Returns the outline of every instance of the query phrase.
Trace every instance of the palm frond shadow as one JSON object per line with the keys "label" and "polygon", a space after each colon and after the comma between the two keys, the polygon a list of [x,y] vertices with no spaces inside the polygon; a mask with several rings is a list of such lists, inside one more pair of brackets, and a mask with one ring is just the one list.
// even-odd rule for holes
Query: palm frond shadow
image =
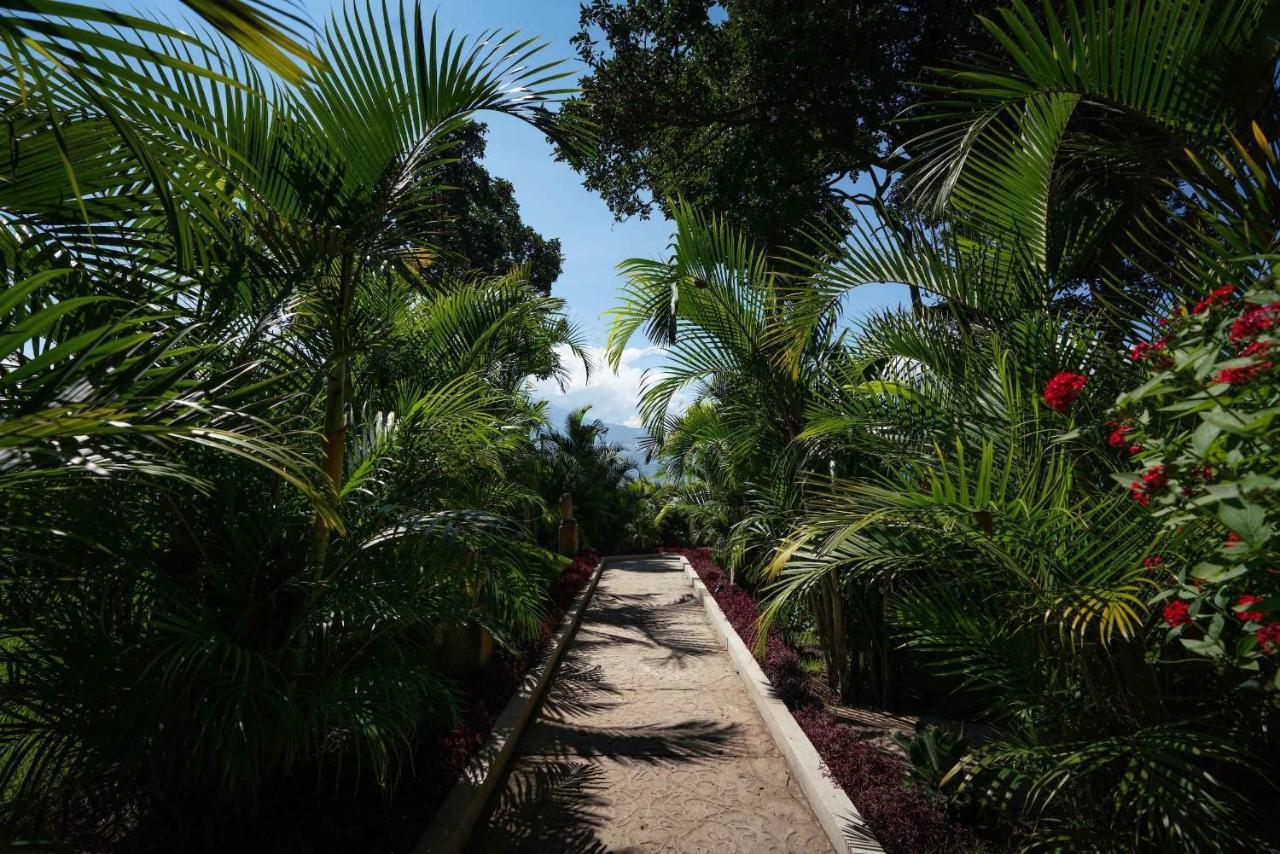
{"label": "palm frond shadow", "polygon": [[540,714],[562,719],[586,715],[596,712],[606,711],[615,707],[621,702],[622,692],[604,678],[604,672],[602,667],[577,660],[566,660],[560,666],[555,676],[554,686],[542,702]]}
{"label": "palm frond shadow", "polygon": [[[682,609],[670,607],[655,608],[651,602],[652,594],[629,595],[597,592],[597,600],[585,616],[584,626],[574,643],[575,649],[586,650],[623,644],[642,645],[663,653],[655,659],[645,661],[682,668],[692,659],[717,653],[720,647],[705,633],[689,630],[679,618]],[[616,628],[623,631],[599,631],[600,627]]]}
{"label": "palm frond shadow", "polygon": [[473,836],[467,850],[471,852],[490,851],[497,852],[550,851],[594,854],[608,850],[597,837],[597,832],[604,824],[604,773],[601,767],[589,762],[556,761],[547,763],[522,765],[513,770],[487,820],[481,823],[481,830]]}
{"label": "palm frond shadow", "polygon": [[542,721],[529,730],[522,741],[522,749],[542,757],[599,757],[615,760],[621,764],[656,764],[662,762],[689,762],[743,755],[744,727],[734,722],[691,719],[670,724],[604,727],[578,726],[552,721]]}

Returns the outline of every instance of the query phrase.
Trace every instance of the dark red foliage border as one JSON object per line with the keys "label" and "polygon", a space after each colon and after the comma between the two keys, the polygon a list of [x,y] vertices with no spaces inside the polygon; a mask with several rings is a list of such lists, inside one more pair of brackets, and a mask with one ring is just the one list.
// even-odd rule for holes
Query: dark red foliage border
{"label": "dark red foliage border", "polygon": [[541,624],[539,637],[517,652],[498,651],[486,666],[460,686],[460,712],[457,726],[452,730],[431,736],[435,749],[428,753],[436,760],[431,768],[425,770],[428,777],[438,783],[433,787],[437,802],[428,805],[430,813],[442,803],[463,769],[484,744],[498,715],[510,700],[529,669],[543,653],[572,602],[590,579],[600,561],[599,554],[585,549],[578,554],[553,583],[550,591],[551,605]]}
{"label": "dark red foliage border", "polygon": [[[825,706],[821,698],[809,687],[809,677],[801,667],[798,652],[787,644],[776,625],[769,630],[761,666],[777,692],[825,762],[834,781],[841,786],[889,854],[933,854],[966,850],[966,833],[949,821],[942,805],[931,791],[910,781],[908,764],[902,758],[887,752],[840,721]],[[727,575],[712,559],[710,549],[662,548],[665,553],[679,554],[687,558],[737,633],[752,650],[756,648],[759,607],[749,592],[730,583]]]}

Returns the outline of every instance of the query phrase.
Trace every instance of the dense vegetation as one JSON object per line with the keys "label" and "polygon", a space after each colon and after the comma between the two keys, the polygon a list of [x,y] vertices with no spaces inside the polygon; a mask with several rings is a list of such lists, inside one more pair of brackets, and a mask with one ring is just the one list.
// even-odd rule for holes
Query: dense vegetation
{"label": "dense vegetation", "polygon": [[[767,247],[802,239],[806,221],[816,216],[845,219],[847,202],[859,196],[852,184],[858,178],[882,179],[896,159],[890,154],[908,138],[892,120],[914,100],[924,68],[946,56],[968,56],[982,40],[976,13],[998,9],[996,0],[915,0],[853,3],[839,0],[593,0],[581,3],[580,30],[573,43],[589,72],[564,110],[592,123],[598,141],[591,148],[561,151],[618,217],[669,212],[669,200],[676,197],[726,216],[731,224]],[[878,181],[874,195],[883,196],[890,182]]]}
{"label": "dense vegetation", "polygon": [[[1280,174],[1276,5],[1265,0],[1074,2],[1032,10],[1019,1],[982,23],[988,40],[978,65],[945,55],[899,131],[908,137],[888,205],[853,213],[853,224],[809,222],[801,250],[769,248],[735,225],[735,215],[671,201],[677,232],[671,257],[630,260],[609,344],[612,359],[641,331],[667,349],[666,363],[640,404],[668,474],[680,480],[679,503],[738,578],[767,601],[763,621],[818,636],[831,689],[846,702],[905,707],[980,722],[980,739],[927,731],[930,780],[992,844],[1065,851],[1273,850],[1279,642],[1277,500],[1276,252]],[[842,298],[852,289],[887,282],[914,286],[927,297],[911,309],[878,312],[850,327],[841,316]],[[669,408],[682,389],[695,389],[698,402],[682,413]]]}
{"label": "dense vegetation", "polygon": [[[331,18],[313,49],[252,6],[190,3],[282,77],[269,76],[237,46],[205,32],[200,41],[145,20],[40,0],[0,6],[4,124],[0,163],[0,643],[0,832],[6,838],[61,842],[78,849],[247,850],[238,835],[283,793],[390,791],[421,761],[423,732],[448,726],[459,698],[454,675],[489,644],[517,650],[543,633],[562,563],[534,538],[547,514],[537,434],[545,419],[526,391],[527,379],[561,374],[560,347],[578,348],[578,335],[547,290],[559,269],[558,247],[531,239],[505,187],[481,174],[476,111],[507,112],[571,145],[574,129],[549,110],[560,74],[531,41],[497,32],[469,41],[439,33],[420,9],[354,5]],[[471,241],[457,239],[446,186],[465,196]]]}
{"label": "dense vegetation", "polygon": [[[439,33],[421,9],[353,3],[330,19],[316,40],[272,7],[186,0],[212,29],[197,39],[147,20],[51,0],[0,0],[0,275],[0,835],[85,850],[236,850],[291,795],[297,824],[308,824],[324,803],[381,803],[477,740],[501,697],[466,693],[492,644],[508,669],[529,653],[593,565],[553,556],[559,495],[574,495],[585,546],[640,551],[686,538],[712,544],[731,575],[720,594],[740,631],[759,614],[763,655],[825,753],[850,787],[897,765],[838,741],[782,635],[818,648],[829,699],[976,722],[964,735],[941,724],[907,746],[920,765],[909,800],[875,788],[876,810],[903,822],[885,840],[902,851],[935,845],[1097,852],[1274,850],[1280,680],[1280,381],[1278,377],[1280,190],[1280,5],[1270,0],[1071,0],[1043,5],[723,2],[589,2],[578,46],[591,71],[574,103],[535,42],[495,31],[470,41]],[[551,293],[561,250],[521,222],[510,186],[483,171],[483,111],[506,113],[540,128],[620,215],[660,204],[676,225],[670,257],[630,260],[606,350],[613,361],[641,333],[667,351],[640,407],[669,485],[650,484],[584,409],[551,426],[527,381],[561,375],[586,344]],[[888,282],[912,288],[912,305],[848,322],[841,310],[850,289]],[[875,193],[850,197],[848,180],[871,172]],[[925,834],[900,804],[921,804]]]}

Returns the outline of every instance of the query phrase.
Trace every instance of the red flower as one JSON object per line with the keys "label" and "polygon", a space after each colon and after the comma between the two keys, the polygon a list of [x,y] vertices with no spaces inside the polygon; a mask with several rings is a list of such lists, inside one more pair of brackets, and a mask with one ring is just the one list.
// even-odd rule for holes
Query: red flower
{"label": "red flower", "polygon": [[1224,546],[1228,547],[1240,542],[1243,538],[1237,533],[1233,531],[1227,534],[1224,544]]}
{"label": "red flower", "polygon": [[1238,343],[1255,338],[1260,334],[1273,328],[1280,313],[1280,302],[1267,305],[1254,305],[1249,307],[1233,322],[1229,333],[1229,337],[1232,343]]}
{"label": "red flower", "polygon": [[1071,404],[1077,399],[1088,380],[1084,375],[1064,371],[1058,373],[1049,381],[1044,390],[1043,399],[1048,407],[1059,413],[1066,413]]}
{"label": "red flower", "polygon": [[1144,506],[1149,504],[1150,496],[1164,489],[1167,485],[1167,471],[1165,465],[1155,465],[1145,472],[1140,479],[1131,483],[1130,488],[1134,499]]}
{"label": "red flower", "polygon": [[1187,602],[1180,600],[1174,600],[1164,606],[1163,613],[1163,618],[1165,623],[1171,627],[1192,623],[1192,619],[1189,613],[1190,608]]}
{"label": "red flower", "polygon": [[1113,430],[1109,436],[1108,443],[1111,447],[1120,447],[1126,444],[1126,435],[1134,429],[1132,425],[1120,425]]}
{"label": "red flower", "polygon": [[1143,559],[1142,563],[1144,567],[1149,570],[1153,570],[1161,566],[1164,562],[1162,556],[1158,554],[1154,555],[1151,555]]}
{"label": "red flower", "polygon": [[1247,606],[1260,603],[1265,601],[1265,597],[1252,594],[1244,594],[1237,598],[1235,605],[1236,609],[1236,615],[1240,620],[1245,622],[1252,621],[1261,622],[1264,616],[1264,612],[1257,610],[1238,610]]}
{"label": "red flower", "polygon": [[1273,362],[1261,362],[1257,364],[1223,369],[1217,372],[1213,378],[1214,382],[1218,382],[1238,385],[1247,383],[1254,379],[1258,374],[1272,367]]}
{"label": "red flower", "polygon": [[1270,654],[1275,652],[1280,646],[1280,622],[1271,622],[1261,627],[1255,631],[1255,637],[1259,645],[1265,653]]}
{"label": "red flower", "polygon": [[1129,446],[1128,451],[1129,455],[1132,456],[1136,455],[1142,452],[1143,446],[1139,443],[1134,443]]}
{"label": "red flower", "polygon": [[1224,285],[1215,289],[1207,296],[1195,304],[1191,310],[1191,314],[1199,314],[1212,307],[1215,303],[1233,296],[1236,288],[1232,285]]}
{"label": "red flower", "polygon": [[1270,350],[1271,346],[1271,342],[1254,342],[1246,347],[1240,355],[1247,357],[1251,357],[1264,354]]}
{"label": "red flower", "polygon": [[1166,352],[1167,345],[1166,341],[1162,339],[1153,343],[1145,342],[1139,342],[1130,349],[1130,359],[1135,362],[1140,362],[1146,359],[1153,362],[1156,367],[1166,367],[1172,363]]}

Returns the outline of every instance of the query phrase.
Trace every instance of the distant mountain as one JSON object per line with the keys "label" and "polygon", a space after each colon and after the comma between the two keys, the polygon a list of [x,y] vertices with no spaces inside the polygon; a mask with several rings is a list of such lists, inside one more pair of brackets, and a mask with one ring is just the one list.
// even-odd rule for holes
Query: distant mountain
{"label": "distant mountain", "polygon": [[[645,454],[639,443],[648,435],[642,427],[634,427],[607,421],[601,419],[608,429],[608,441],[617,443],[623,446],[630,457],[637,463],[644,474],[651,477],[657,472],[657,462],[645,463]],[[571,411],[568,407],[552,402],[548,402],[547,412],[552,428],[558,431],[562,429],[565,419]],[[591,419],[593,411],[589,411],[586,418]]]}

